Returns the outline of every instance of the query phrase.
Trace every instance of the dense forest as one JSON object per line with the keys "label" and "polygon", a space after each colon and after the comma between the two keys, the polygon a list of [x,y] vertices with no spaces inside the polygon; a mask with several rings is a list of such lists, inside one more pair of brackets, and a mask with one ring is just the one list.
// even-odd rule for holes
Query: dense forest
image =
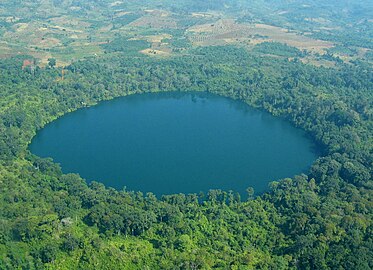
{"label": "dense forest", "polygon": [[[265,57],[237,47],[218,47],[194,48],[192,54],[173,58],[157,59],[144,56],[126,56],[120,52],[99,58],[77,61],[63,69],[52,65],[46,68],[32,67],[21,69],[25,56],[1,60],[0,65],[1,108],[0,115],[0,269],[211,269],[369,269],[373,268],[372,209],[372,164],[373,72],[369,65],[354,66],[340,63],[338,68],[325,68],[302,64],[298,59]],[[248,197],[244,199],[233,191],[211,190],[206,194],[180,194],[157,197],[150,193],[114,190],[96,182],[87,183],[76,174],[63,174],[60,167],[49,159],[43,159],[33,155],[26,148],[38,129],[64,114],[100,101],[135,93],[184,90],[203,91],[242,100],[251,106],[263,109],[304,129],[323,148],[323,155],[314,164],[308,174],[273,182],[268,192],[256,198],[248,187]],[[288,49],[285,53],[299,53]]]}
{"label": "dense forest", "polygon": [[[167,0],[122,1],[106,0],[3,0],[0,4],[0,269],[298,269],[373,270],[373,40],[372,1],[276,0],[206,0],[171,1]],[[152,193],[114,189],[76,174],[64,174],[60,166],[51,159],[35,156],[27,148],[35,134],[47,124],[66,114],[85,107],[93,106],[102,101],[133,94],[163,91],[203,91],[245,102],[249,106],[268,112],[305,131],[322,152],[307,173],[284,179],[273,179],[265,194],[257,194],[248,184],[246,197],[232,190],[211,190],[205,193],[156,196]]]}

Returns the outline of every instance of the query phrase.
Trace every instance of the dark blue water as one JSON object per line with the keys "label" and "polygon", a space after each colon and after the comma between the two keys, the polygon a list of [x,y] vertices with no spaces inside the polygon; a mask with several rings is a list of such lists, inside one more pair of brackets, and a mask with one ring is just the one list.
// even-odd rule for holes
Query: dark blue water
{"label": "dark blue water", "polygon": [[105,102],[93,107],[79,110],[66,115],[48,125],[37,134],[30,145],[31,152],[42,157],[52,157],[56,163],[60,163],[65,173],[73,172],[78,173],[89,181],[93,180],[102,182],[107,186],[121,189],[125,186],[130,190],[155,193],[156,195],[178,193],[194,193],[211,189],[233,190],[244,194],[247,187],[254,187],[256,192],[266,191],[269,182],[298,174],[307,170],[317,156],[312,142],[306,138],[304,132],[293,127],[289,123],[263,112],[253,109],[241,102],[205,93],[173,93],[162,93],[134,95]]}

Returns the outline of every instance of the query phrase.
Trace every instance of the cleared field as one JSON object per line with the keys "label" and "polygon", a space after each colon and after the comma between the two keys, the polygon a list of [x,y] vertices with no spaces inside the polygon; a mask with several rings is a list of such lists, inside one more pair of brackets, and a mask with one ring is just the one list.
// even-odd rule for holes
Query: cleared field
{"label": "cleared field", "polygon": [[151,13],[140,18],[129,24],[129,26],[136,27],[147,27],[159,29],[176,29],[177,27],[177,21],[172,18],[165,15],[164,14],[160,16],[158,13],[152,14],[154,13]]}
{"label": "cleared field", "polygon": [[116,18],[121,17],[125,15],[131,14],[131,12],[125,11],[117,11],[115,15],[114,14],[114,18]]}
{"label": "cleared field", "polygon": [[164,17],[168,17],[172,14],[170,12],[163,10],[158,10],[148,9],[143,11],[147,14],[153,15],[151,16]]}
{"label": "cleared field", "polygon": [[169,56],[171,55],[170,52],[165,51],[161,50],[154,49],[148,48],[150,49],[147,49],[140,51],[140,53],[151,56]]}
{"label": "cleared field", "polygon": [[171,39],[172,37],[172,35],[168,34],[161,34],[159,35],[153,35],[145,36],[144,39],[151,43],[160,43],[163,41],[161,40],[167,39]]}
{"label": "cleared field", "polygon": [[274,41],[283,43],[300,49],[320,53],[325,53],[325,50],[332,47],[334,43],[313,39],[303,35],[299,35],[282,28],[263,24],[245,24],[237,23],[232,19],[223,19],[214,23],[192,26],[187,31],[190,41],[195,45],[203,46],[204,45],[222,45],[228,43],[248,43],[257,44],[266,41]]}
{"label": "cleared field", "polygon": [[313,65],[317,67],[322,67],[320,66],[331,68],[335,67],[335,62],[330,61],[322,59],[315,59],[317,58],[311,56],[300,59],[303,63],[308,64],[309,64]]}
{"label": "cleared field", "polygon": [[60,17],[55,17],[50,19],[48,23],[49,25],[53,25],[62,27],[63,28],[67,30],[65,31],[76,31],[80,32],[83,31],[91,25],[92,24],[88,22],[80,19],[75,18],[71,16],[58,16]]}
{"label": "cleared field", "polygon": [[[287,29],[266,24],[240,23],[233,19],[233,15],[219,11],[193,12],[180,14],[175,11],[162,10],[160,6],[147,7],[143,9],[133,9],[125,7],[125,1],[112,2],[110,12],[105,13],[97,9],[88,9],[83,13],[79,7],[70,6],[68,10],[60,10],[47,14],[51,7],[46,0],[45,10],[38,10],[37,14],[42,17],[37,20],[20,20],[20,18],[31,16],[30,9],[20,11],[23,17],[6,14],[2,14],[0,9],[0,21],[6,22],[0,32],[0,43],[1,57],[8,57],[21,54],[28,54],[38,58],[43,65],[47,63],[49,58],[57,58],[57,65],[89,56],[99,55],[104,52],[102,44],[107,44],[119,37],[124,37],[130,39],[144,40],[150,43],[150,49],[142,52],[147,55],[174,55],[186,50],[193,46],[227,45],[231,44],[246,47],[250,50],[256,45],[265,42],[279,42],[308,52],[315,57],[302,57],[309,63],[325,63],[318,58],[316,54],[325,54],[331,48],[339,45],[336,43],[323,41],[310,37],[316,32],[295,32]],[[332,54],[346,62],[363,58],[367,49],[354,46],[357,51],[356,55]],[[320,24],[319,29],[338,26],[331,24],[327,18],[310,16],[303,19],[312,23]],[[277,11],[278,14],[287,14],[287,9]],[[72,9],[75,13],[71,13]]]}
{"label": "cleared field", "polygon": [[121,4],[123,4],[123,2],[121,1],[117,1],[112,3],[111,2],[110,6],[113,7],[117,6]]}

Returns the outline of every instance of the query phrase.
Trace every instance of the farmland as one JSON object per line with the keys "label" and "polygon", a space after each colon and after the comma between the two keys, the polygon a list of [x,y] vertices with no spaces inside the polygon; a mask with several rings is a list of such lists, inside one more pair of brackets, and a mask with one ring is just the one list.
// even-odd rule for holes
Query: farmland
{"label": "farmland", "polygon": [[[64,66],[79,59],[90,57],[96,57],[107,53],[103,47],[112,42],[119,37],[129,39],[143,40],[150,43],[150,49],[139,48],[138,52],[151,56],[157,55],[172,56],[188,53],[189,49],[197,47],[233,45],[243,47],[251,50],[260,43],[271,42],[279,43],[294,47],[307,53],[301,56],[303,62],[315,65],[333,66],[333,56],[345,62],[349,62],[365,58],[365,54],[370,48],[351,46],[347,46],[352,53],[346,55],[339,49],[345,45],[339,42],[317,38],[320,34],[340,27],[332,24],[330,20],[320,17],[305,17],[304,22],[320,26],[311,30],[295,29],[294,25],[284,24],[280,27],[277,20],[268,21],[265,17],[261,18],[254,14],[247,15],[243,14],[237,17],[237,12],[216,10],[179,12],[175,7],[172,9],[150,4],[140,9],[136,4],[126,5],[120,1],[100,5],[100,9],[95,9],[91,6],[71,6],[67,9],[63,9],[63,5],[57,9],[48,1],[43,1],[40,5],[30,4],[21,9],[15,9],[13,16],[0,8],[0,48],[2,58],[23,54],[28,54],[38,59],[38,65],[45,66],[50,58],[55,58],[58,66]],[[292,10],[279,10],[274,18],[287,16]],[[40,19],[36,20],[30,20],[31,12]]]}
{"label": "farmland", "polygon": [[265,24],[243,24],[237,23],[232,19],[225,20],[219,20],[214,23],[194,26],[188,29],[189,37],[193,44],[206,46],[211,45],[222,45],[234,43],[248,44],[255,45],[259,43],[271,41],[272,42],[280,42],[297,48],[302,50],[306,50],[315,53],[326,53],[326,49],[333,47],[333,43],[320,40],[313,39],[304,35],[300,35],[285,29]]}

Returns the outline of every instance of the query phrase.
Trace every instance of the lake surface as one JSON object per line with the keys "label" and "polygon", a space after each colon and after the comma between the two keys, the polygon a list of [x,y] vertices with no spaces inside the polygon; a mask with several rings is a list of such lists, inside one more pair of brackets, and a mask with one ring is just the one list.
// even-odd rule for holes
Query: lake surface
{"label": "lake surface", "polygon": [[88,181],[96,180],[114,188],[121,189],[125,186],[129,190],[152,192],[157,195],[179,193],[195,193],[212,189],[234,190],[244,194],[247,187],[253,187],[257,193],[265,191],[268,187],[269,182],[307,171],[317,156],[314,143],[306,137],[304,132],[293,127],[287,122],[263,112],[254,109],[241,102],[207,93],[190,93],[173,92],[167,93],[139,94],[103,102],[96,106],[79,110],[64,116],[48,125],[36,134],[29,148],[31,152],[41,157],[51,157],[60,164],[65,173],[78,173]]}

